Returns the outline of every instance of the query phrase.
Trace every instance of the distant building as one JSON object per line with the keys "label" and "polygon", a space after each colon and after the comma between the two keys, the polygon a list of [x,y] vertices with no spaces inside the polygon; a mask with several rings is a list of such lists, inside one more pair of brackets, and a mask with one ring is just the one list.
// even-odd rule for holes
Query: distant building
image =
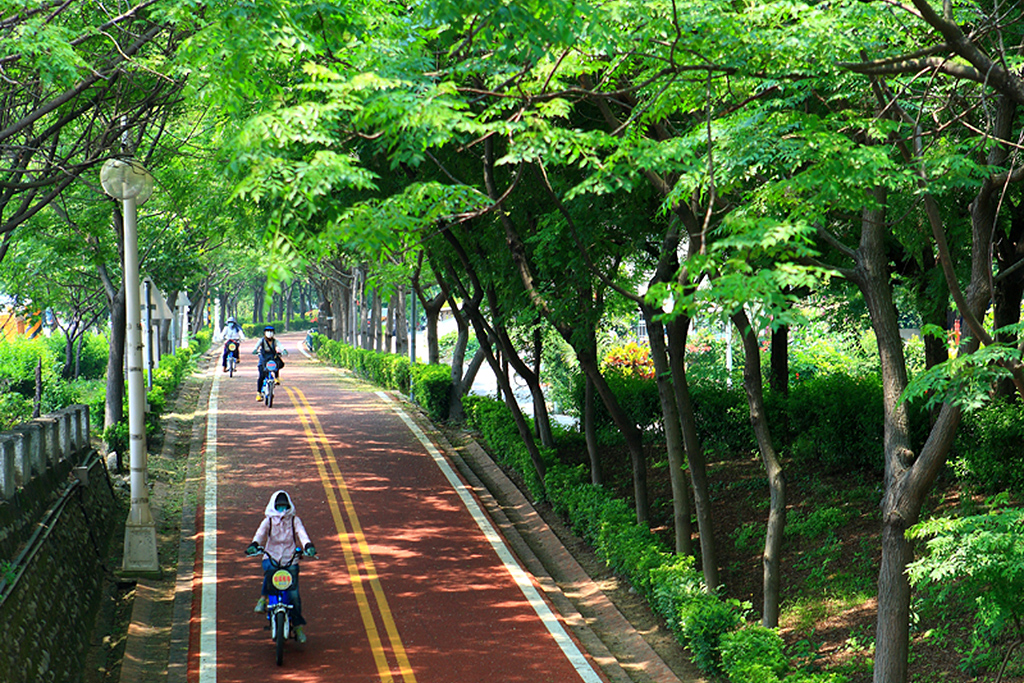
{"label": "distant building", "polygon": [[11,341],[17,338],[25,337],[30,339],[35,337],[42,332],[42,317],[40,316],[34,320],[29,320],[8,310],[0,312],[0,339],[7,341]]}

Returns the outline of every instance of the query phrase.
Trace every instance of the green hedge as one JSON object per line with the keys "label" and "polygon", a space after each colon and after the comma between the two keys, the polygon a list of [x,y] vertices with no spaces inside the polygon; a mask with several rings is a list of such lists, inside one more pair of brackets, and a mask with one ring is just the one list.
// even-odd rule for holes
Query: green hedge
{"label": "green hedge", "polygon": [[358,376],[379,385],[408,395],[426,410],[432,419],[439,420],[447,419],[449,410],[449,399],[452,388],[450,368],[438,365],[412,364],[406,356],[359,349],[347,344],[329,339],[321,334],[314,334],[312,341],[313,350],[321,360],[350,370]]}
{"label": "green hedge", "polygon": [[1024,470],[1021,466],[1020,451],[1024,436],[1024,406],[1019,402],[1010,402],[995,399],[981,410],[972,411],[964,415],[962,425],[957,434],[954,449],[953,466],[959,479],[986,493],[994,493],[1006,490],[1018,495],[1024,494]]}
{"label": "green hedge", "polygon": [[[770,425],[781,449],[798,461],[812,463],[815,468],[834,474],[881,471],[882,463],[883,408],[880,380],[875,376],[856,377],[843,374],[818,374],[810,379],[792,383],[788,397],[767,393]],[[723,459],[755,451],[756,444],[749,421],[749,409],[742,383],[730,388],[720,382],[694,381],[689,385],[698,435],[706,452]],[[660,429],[662,418],[655,380],[609,372],[606,376],[610,387],[633,422],[644,429]],[[572,415],[582,415],[583,385],[582,375],[574,379]],[[612,429],[611,420],[602,402],[596,401],[595,420],[598,428]],[[927,417],[912,409],[912,424],[918,425]]]}
{"label": "green hedge", "polygon": [[673,554],[645,525],[637,523],[632,510],[624,500],[614,497],[608,489],[588,483],[586,467],[557,465],[549,469],[546,479],[548,495],[554,509],[567,518],[574,531],[590,544],[601,558],[618,573],[626,577],[633,586],[665,620],[682,644],[691,650],[694,663],[707,673],[718,673],[717,648],[720,636],[738,626],[742,620],[737,604],[720,600],[717,596],[706,592],[701,575],[695,570],[693,557]]}
{"label": "green hedge", "polygon": [[449,367],[442,365],[415,364],[410,368],[411,382],[411,390],[410,394],[413,400],[424,408],[432,419],[445,420],[449,417],[450,403],[450,398],[453,387],[451,379],[451,371]]}
{"label": "green hedge", "polygon": [[881,471],[883,464],[883,402],[881,382],[878,376],[855,377],[844,374],[827,374],[797,383],[792,387],[784,405],[788,422],[791,451],[795,459],[814,463],[816,468],[832,474],[840,474],[857,471]]}
{"label": "green hedge", "polygon": [[629,580],[632,585],[666,621],[681,643],[690,650],[694,664],[707,674],[725,674],[735,683],[775,683],[783,679],[788,683],[844,683],[845,679],[839,674],[797,671],[782,679],[781,674],[788,669],[788,662],[781,650],[781,640],[775,630],[753,625],[744,625],[744,616],[750,607],[733,600],[724,600],[706,591],[701,574],[695,569],[693,557],[673,554],[644,526],[637,523],[631,509],[623,500],[614,498],[608,490],[589,483],[586,465],[550,467],[546,478],[547,495],[554,509],[567,518],[575,532],[585,539],[610,566]]}
{"label": "green hedge", "polygon": [[[538,475],[526,446],[522,440],[510,410],[505,403],[492,398],[475,395],[464,396],[462,401],[468,423],[480,432],[488,447],[488,452],[501,463],[514,469],[521,474],[528,489],[535,499],[542,500],[546,497],[544,483]],[[541,448],[541,456],[546,468],[555,464],[555,455],[553,451]]]}
{"label": "green hedge", "polygon": [[[161,356],[158,367],[153,371],[153,387],[147,391],[148,410],[145,425],[147,437],[153,435],[159,427],[159,422],[167,407],[167,403],[182,382],[186,374],[194,369],[197,358],[210,347],[210,332],[200,333],[190,341],[188,348],[176,350],[174,354]],[[127,453],[129,448],[129,430],[126,404],[125,409],[125,419],[106,428],[102,434],[109,452]],[[124,393],[124,400],[127,405],[128,395],[127,388]],[[102,402],[99,406],[102,415]]]}
{"label": "green hedge", "polygon": [[257,338],[262,337],[264,329],[267,325],[273,326],[278,334],[285,331],[293,332],[317,328],[318,324],[315,320],[310,320],[292,319],[286,328],[285,322],[280,320],[261,323],[242,323],[242,329],[247,338]]}
{"label": "green hedge", "polygon": [[[36,366],[42,361],[42,392],[40,410],[42,414],[51,413],[73,404],[82,403],[90,406],[90,416],[94,423],[102,424],[103,372],[97,375],[96,368],[101,365],[104,371],[109,342],[106,336],[86,334],[81,360],[82,378],[70,381],[62,380],[61,373],[64,368],[64,337],[57,335],[49,338],[39,337],[30,340],[23,338],[0,341],[0,432],[31,419],[34,405]],[[93,408],[98,398],[100,409],[98,413]]]}

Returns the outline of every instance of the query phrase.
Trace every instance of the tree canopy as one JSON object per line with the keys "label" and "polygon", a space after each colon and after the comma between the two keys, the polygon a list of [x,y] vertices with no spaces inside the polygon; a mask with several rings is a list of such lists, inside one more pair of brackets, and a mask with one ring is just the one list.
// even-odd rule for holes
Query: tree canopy
{"label": "tree canopy", "polygon": [[[648,519],[641,435],[608,386],[597,357],[597,333],[607,307],[628,307],[660,333],[652,344],[674,473],[689,475],[673,482],[677,521],[689,525],[687,486],[692,486],[708,587],[717,585],[702,448],[696,437],[686,375],[686,343],[692,318],[712,316],[737,329],[747,354],[746,394],[773,501],[765,547],[765,622],[778,621],[776,554],[785,517],[785,481],[765,413],[755,332],[802,324],[799,300],[842,279],[857,289],[872,320],[885,390],[886,465],[876,681],[906,681],[910,546],[905,536],[946,458],[962,412],[984,404],[996,379],[1024,387],[1017,333],[1024,287],[1022,181],[1024,25],[1019,7],[990,2],[810,2],[471,0],[311,2],[148,0],[115,12],[90,0],[0,5],[0,111],[0,268],[11,271],[30,254],[61,253],[57,282],[92,266],[116,309],[117,223],[94,178],[104,159],[131,153],[153,166],[160,184],[144,239],[145,265],[163,288],[223,297],[266,276],[270,289],[310,272],[318,279],[322,302],[353,331],[365,283],[378,287],[375,298],[403,291],[424,258],[439,289],[473,328],[489,363],[509,362],[530,382],[538,411],[545,405],[538,370],[523,360],[517,330],[550,328],[565,341],[632,452],[636,518]],[[939,365],[945,345],[931,346],[929,373],[912,386],[899,332],[900,314],[945,329],[953,310],[968,332],[957,362]],[[917,444],[908,425],[906,399],[941,386],[928,440]],[[526,422],[510,404],[525,442],[534,443]],[[40,278],[25,295],[49,299]],[[530,454],[541,477],[544,457],[534,444]],[[995,322],[984,321],[991,300]]]}

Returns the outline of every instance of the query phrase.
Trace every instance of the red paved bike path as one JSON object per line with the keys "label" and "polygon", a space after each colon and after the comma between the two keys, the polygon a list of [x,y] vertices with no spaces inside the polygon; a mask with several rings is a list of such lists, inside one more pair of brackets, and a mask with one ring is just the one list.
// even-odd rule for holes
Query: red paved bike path
{"label": "red paved bike path", "polygon": [[[216,661],[201,660],[203,600],[194,600],[188,680],[193,683],[263,680],[302,681],[383,681],[431,683],[563,682],[583,680],[538,616],[434,459],[387,402],[375,393],[348,389],[332,371],[297,354],[299,337],[285,342],[290,350],[273,409],[255,401],[255,362],[245,352],[254,342],[243,343],[242,369],[232,379],[223,374],[215,384],[216,422]],[[300,583],[309,641],[304,645],[288,642],[283,667],[276,667],[265,618],[252,612],[262,578],[259,563],[241,553],[259,524],[269,495],[278,488],[287,488],[318,550],[320,560],[303,562]],[[202,590],[203,552],[197,552],[196,590]],[[599,680],[591,669],[585,675]]]}

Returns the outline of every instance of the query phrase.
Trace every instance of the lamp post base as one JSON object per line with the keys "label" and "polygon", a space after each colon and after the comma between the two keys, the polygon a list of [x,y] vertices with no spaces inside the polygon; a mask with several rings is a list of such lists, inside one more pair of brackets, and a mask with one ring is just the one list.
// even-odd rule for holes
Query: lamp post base
{"label": "lamp post base", "polygon": [[154,523],[135,523],[129,520],[126,524],[125,530],[122,574],[128,573],[137,574],[160,574],[161,570],[158,558]]}

